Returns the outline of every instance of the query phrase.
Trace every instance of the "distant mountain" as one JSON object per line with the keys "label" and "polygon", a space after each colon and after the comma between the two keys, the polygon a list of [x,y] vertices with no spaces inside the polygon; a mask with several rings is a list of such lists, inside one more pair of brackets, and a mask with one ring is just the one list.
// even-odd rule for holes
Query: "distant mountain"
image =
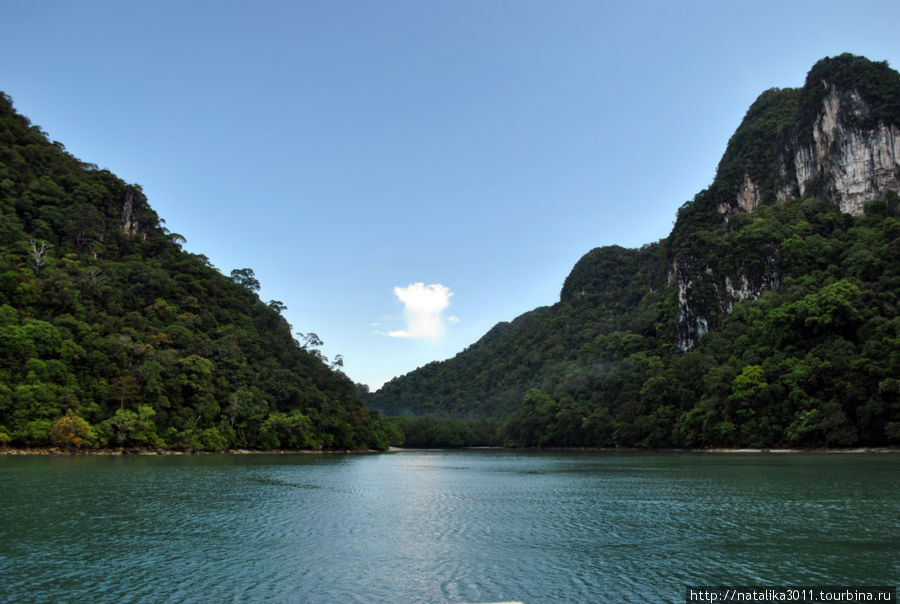
{"label": "distant mountain", "polygon": [[729,142],[712,185],[680,208],[670,236],[640,249],[605,247],[587,252],[564,281],[559,302],[495,326],[486,336],[450,360],[431,364],[391,381],[369,396],[369,405],[387,414],[503,419],[499,437],[508,444],[524,446],[839,446],[900,444],[900,318],[896,312],[900,287],[900,228],[897,193],[900,189],[900,76],[886,64],[847,54],[817,62],[801,89],[767,90],[756,101]]}
{"label": "distant mountain", "polygon": [[330,368],[315,347],[319,339],[308,333],[302,345],[293,338],[280,301],[263,302],[256,296],[259,285],[251,269],[235,269],[229,278],[219,273],[204,256],[182,251],[183,236],[168,232],[138,186],[126,184],[110,172],[79,161],[13,109],[11,98],[0,94],[0,445],[164,447],[216,450],[232,447],[310,449],[386,448],[390,431],[377,414],[365,412],[356,386],[345,375]]}

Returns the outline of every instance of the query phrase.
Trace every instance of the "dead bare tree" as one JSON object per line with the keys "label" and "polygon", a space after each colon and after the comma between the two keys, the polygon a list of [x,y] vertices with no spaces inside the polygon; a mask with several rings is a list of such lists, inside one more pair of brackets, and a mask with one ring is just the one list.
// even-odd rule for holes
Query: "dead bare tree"
{"label": "dead bare tree", "polygon": [[50,244],[43,240],[36,240],[32,238],[30,239],[31,247],[30,256],[33,270],[36,277],[39,276],[40,269],[46,264],[46,255]]}

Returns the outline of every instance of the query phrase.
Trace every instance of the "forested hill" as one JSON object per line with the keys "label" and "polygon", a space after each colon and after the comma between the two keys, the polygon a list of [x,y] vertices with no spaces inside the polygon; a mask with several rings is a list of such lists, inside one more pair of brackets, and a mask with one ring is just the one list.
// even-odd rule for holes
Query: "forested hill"
{"label": "forested hill", "polygon": [[498,439],[508,444],[524,446],[754,447],[887,445],[900,443],[900,325],[897,308],[900,285],[900,228],[897,192],[900,188],[900,76],[887,65],[848,54],[817,62],[801,89],[768,90],[752,105],[728,145],[712,185],[680,208],[670,236],[636,250],[605,246],[586,253],[565,280],[559,302],[499,325],[461,354],[390,381],[369,397],[369,405],[391,414],[501,419]]}
{"label": "forested hill", "polygon": [[256,294],[260,286],[251,269],[235,269],[228,278],[219,273],[204,256],[184,252],[182,236],[167,231],[138,186],[127,184],[109,172],[79,161],[13,109],[11,98],[0,94],[0,445],[146,447],[218,450],[229,448],[352,449],[386,448],[389,434],[377,414],[365,412],[356,386],[345,375],[332,369],[315,347],[318,338],[311,333],[298,344],[280,311],[285,307],[278,301],[263,303]]}

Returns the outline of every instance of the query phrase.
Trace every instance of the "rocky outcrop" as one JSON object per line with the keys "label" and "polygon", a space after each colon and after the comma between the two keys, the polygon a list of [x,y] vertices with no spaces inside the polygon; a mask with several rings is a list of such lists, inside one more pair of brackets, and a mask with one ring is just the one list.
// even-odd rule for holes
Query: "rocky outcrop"
{"label": "rocky outcrop", "polygon": [[[868,202],[900,191],[900,84],[896,73],[886,67],[849,54],[824,60],[812,69],[802,90],[768,90],[755,102],[732,139],[717,172],[717,178],[704,198],[727,225],[734,214],[754,211],[761,203],[810,196],[832,203],[843,212],[859,217]],[[678,250],[670,260],[669,284],[677,289],[676,346],[684,351],[692,349],[707,331],[715,330],[721,318],[739,301],[758,299],[764,291],[779,288],[779,250],[759,250],[759,256],[739,270],[724,256],[706,255],[702,261],[692,256],[697,253],[689,246]]]}
{"label": "rocky outcrop", "polygon": [[827,82],[822,82],[828,91],[822,104],[821,111],[813,125],[811,139],[806,145],[795,142],[791,146],[791,151],[782,156],[778,166],[780,186],[776,196],[781,199],[811,194],[832,202],[844,212],[857,216],[862,215],[865,203],[891,192],[900,191],[900,130],[896,125],[880,123],[873,128],[864,129],[854,124],[864,123],[871,109],[856,90],[844,91]]}
{"label": "rocky outcrop", "polygon": [[145,239],[147,235],[147,226],[143,220],[143,200],[141,195],[136,198],[134,189],[129,187],[126,192],[121,215],[121,227],[124,233],[132,236],[139,235]]}
{"label": "rocky outcrop", "polygon": [[721,203],[717,206],[720,214],[725,214],[725,220],[728,221],[728,215],[734,211],[752,212],[759,204],[761,199],[761,191],[759,186],[753,182],[749,174],[745,173],[743,182],[738,189],[737,195],[734,201],[730,203]]}
{"label": "rocky outcrop", "polygon": [[690,264],[683,259],[674,262],[668,273],[668,285],[677,287],[678,314],[676,324],[676,346],[678,350],[684,352],[692,349],[709,330],[708,314],[704,308],[709,301],[698,295],[698,282],[708,282],[709,272],[697,273]]}
{"label": "rocky outcrop", "polygon": [[762,250],[761,255],[748,265],[733,279],[727,274],[721,274],[711,266],[700,267],[689,258],[680,258],[675,260],[668,272],[668,284],[677,288],[676,348],[684,353],[697,345],[705,334],[717,328],[721,317],[730,313],[735,303],[748,300],[757,300],[766,290],[776,290],[780,284],[780,272],[777,255],[769,250]]}

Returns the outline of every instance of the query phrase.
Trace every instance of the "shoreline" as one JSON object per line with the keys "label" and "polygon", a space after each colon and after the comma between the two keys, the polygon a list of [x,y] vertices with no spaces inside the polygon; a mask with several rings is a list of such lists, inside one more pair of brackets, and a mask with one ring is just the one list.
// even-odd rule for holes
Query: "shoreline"
{"label": "shoreline", "polygon": [[457,451],[462,450],[479,451],[488,450],[542,452],[578,452],[625,453],[690,453],[713,454],[769,454],[774,455],[797,454],[883,454],[900,453],[900,448],[892,447],[816,448],[749,448],[659,449],[621,448],[562,447],[528,448],[519,449],[502,447],[466,447],[441,449],[427,448],[409,448],[392,446],[385,450],[289,450],[285,449],[267,450],[233,449],[218,451],[172,450],[167,449],[121,448],[69,449],[57,447],[0,447],[0,456],[181,456],[204,455],[296,455],[366,453],[372,454],[411,451]]}
{"label": "shoreline", "polygon": [[370,453],[378,453],[382,451],[370,450],[286,450],[282,449],[270,450],[232,449],[220,451],[208,451],[126,448],[69,449],[57,447],[10,447],[0,449],[0,456],[67,456],[71,457],[92,456],[183,456],[206,455],[298,455],[321,454]]}
{"label": "shoreline", "polygon": [[723,448],[719,447],[701,448],[667,448],[647,449],[630,447],[584,448],[548,448],[522,449],[532,451],[595,451],[599,452],[656,453],[698,453],[721,454],[771,454],[775,455],[788,454],[852,454],[875,453],[899,453],[900,449],[896,447],[858,447],[836,448],[819,447],[807,448]]}
{"label": "shoreline", "polygon": [[491,451],[550,452],[645,453],[670,453],[677,454],[684,453],[707,454],[771,454],[775,455],[792,454],[883,454],[900,453],[900,448],[896,447],[810,448],[694,448],[690,449],[664,448],[647,449],[643,448],[625,447],[539,447],[514,448],[495,446],[472,446],[453,448],[418,448],[390,447],[389,452],[404,451]]}
{"label": "shoreline", "polygon": [[785,449],[716,449],[695,450],[698,452],[719,453],[733,453],[737,454],[748,453],[783,454],[805,453],[810,454],[853,454],[876,453],[895,453],[900,452],[897,448],[889,447],[859,447],[857,448],[837,448]]}

